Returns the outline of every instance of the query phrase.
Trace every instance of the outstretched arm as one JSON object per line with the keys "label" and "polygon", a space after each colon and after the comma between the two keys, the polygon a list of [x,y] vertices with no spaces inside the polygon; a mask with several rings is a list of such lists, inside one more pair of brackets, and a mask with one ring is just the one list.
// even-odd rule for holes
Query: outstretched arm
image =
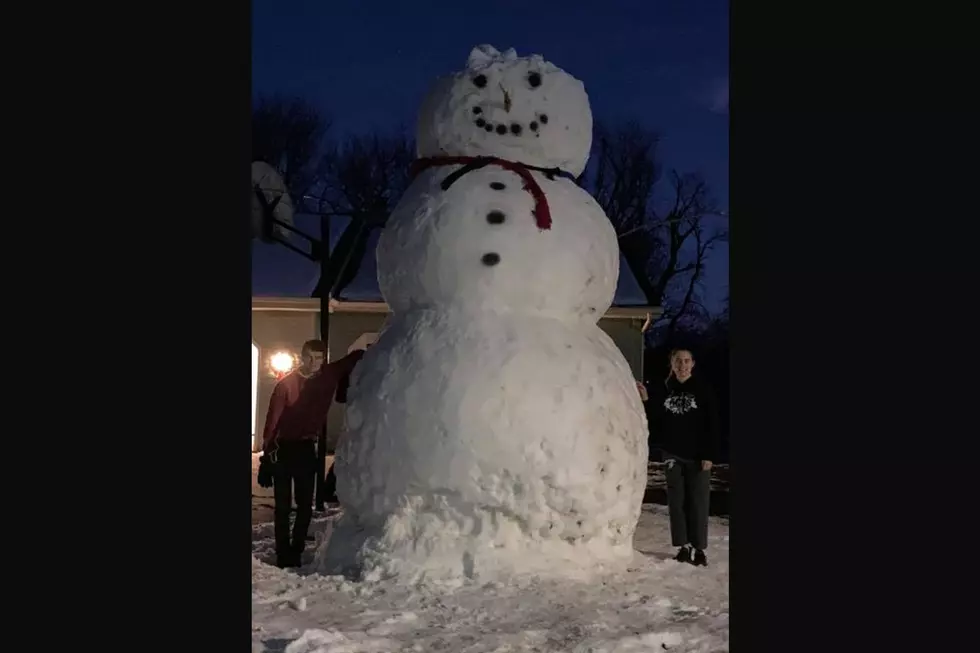
{"label": "outstretched arm", "polygon": [[347,396],[350,384],[350,377],[356,364],[364,356],[364,350],[356,350],[343,358],[337,363],[344,363],[344,369],[339,380],[335,396],[335,400],[339,403],[347,403]]}

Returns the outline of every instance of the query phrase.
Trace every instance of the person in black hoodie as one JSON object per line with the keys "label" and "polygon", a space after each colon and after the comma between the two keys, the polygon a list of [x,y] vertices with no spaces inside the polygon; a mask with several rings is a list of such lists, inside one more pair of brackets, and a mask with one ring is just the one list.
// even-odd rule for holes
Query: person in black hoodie
{"label": "person in black hoodie", "polygon": [[675,560],[701,566],[707,565],[706,557],[711,468],[719,447],[720,430],[715,398],[709,386],[699,378],[692,376],[695,361],[689,349],[676,349],[670,352],[670,371],[661,391],[649,402],[652,421],[650,433],[659,439],[666,468],[668,504],[672,545],[680,547]]}

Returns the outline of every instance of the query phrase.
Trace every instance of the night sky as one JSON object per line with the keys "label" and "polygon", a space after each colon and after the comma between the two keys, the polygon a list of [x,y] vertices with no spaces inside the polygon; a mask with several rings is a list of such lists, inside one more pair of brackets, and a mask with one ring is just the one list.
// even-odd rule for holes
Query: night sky
{"label": "night sky", "polygon": [[[401,125],[413,128],[419,102],[435,78],[462,68],[473,45],[488,42],[502,51],[513,46],[521,56],[537,52],[584,82],[596,120],[607,122],[633,119],[662,134],[660,153],[665,164],[682,172],[699,172],[705,177],[721,210],[728,210],[728,2],[724,0],[606,0],[584,3],[550,0],[498,0],[491,2],[360,0],[253,0],[252,67],[253,92],[301,95],[322,108],[333,119],[332,135],[377,130],[390,131]],[[253,245],[253,293],[257,295],[308,296],[316,280],[316,266],[279,246]],[[728,290],[728,250],[722,244],[711,259],[707,279],[707,304],[715,310]],[[316,233],[316,222],[300,219],[300,226]]]}

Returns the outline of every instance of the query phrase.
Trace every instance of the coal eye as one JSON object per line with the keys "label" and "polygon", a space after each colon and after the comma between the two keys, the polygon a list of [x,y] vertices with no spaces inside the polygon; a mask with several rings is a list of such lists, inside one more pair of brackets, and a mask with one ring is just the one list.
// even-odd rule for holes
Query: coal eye
{"label": "coal eye", "polygon": [[479,88],[484,88],[487,84],[487,78],[484,74],[480,74],[473,78],[473,83]]}
{"label": "coal eye", "polygon": [[541,76],[538,72],[533,72],[528,75],[528,81],[529,85],[533,88],[539,87],[542,82]]}

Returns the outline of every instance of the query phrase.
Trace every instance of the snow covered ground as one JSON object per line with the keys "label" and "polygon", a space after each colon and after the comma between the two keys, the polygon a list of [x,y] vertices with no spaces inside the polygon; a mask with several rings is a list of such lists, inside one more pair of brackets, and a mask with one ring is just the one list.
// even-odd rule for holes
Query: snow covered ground
{"label": "snow covered ground", "polygon": [[[282,571],[273,566],[272,523],[254,524],[252,574],[253,652],[316,653],[381,653],[441,651],[467,653],[505,653],[526,651],[582,653],[636,653],[645,651],[712,652],[728,650],[729,616],[729,520],[711,517],[707,569],[673,562],[665,506],[645,505],[634,542],[637,553],[629,571],[585,585],[528,578],[513,587],[475,582],[451,589],[423,585],[406,587],[391,582],[359,583],[340,578]],[[336,508],[314,521],[310,531],[320,540],[341,512]],[[312,542],[303,561],[309,566],[314,551]]]}

